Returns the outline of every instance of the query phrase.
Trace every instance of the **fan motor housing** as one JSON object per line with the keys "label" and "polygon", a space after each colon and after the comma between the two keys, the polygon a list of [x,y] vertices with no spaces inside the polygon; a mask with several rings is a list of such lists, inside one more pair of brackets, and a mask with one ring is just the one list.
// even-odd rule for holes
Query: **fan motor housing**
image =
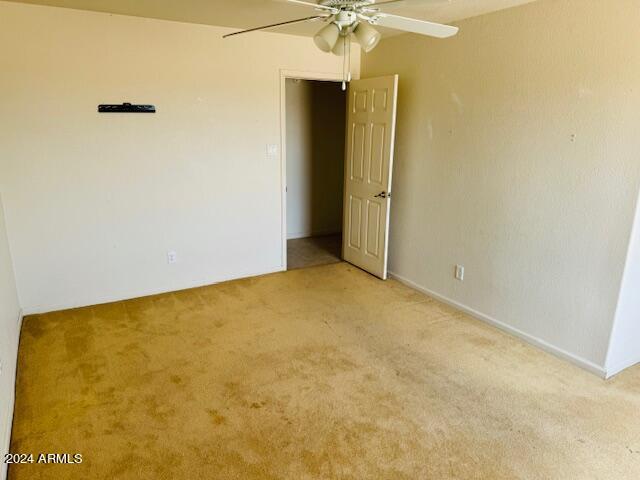
{"label": "fan motor housing", "polygon": [[345,8],[352,8],[362,6],[366,6],[374,3],[373,0],[323,0],[318,3],[325,6],[338,9]]}
{"label": "fan motor housing", "polygon": [[334,21],[342,30],[354,24],[357,20],[357,16],[355,12],[350,11],[346,11],[342,10],[335,17]]}

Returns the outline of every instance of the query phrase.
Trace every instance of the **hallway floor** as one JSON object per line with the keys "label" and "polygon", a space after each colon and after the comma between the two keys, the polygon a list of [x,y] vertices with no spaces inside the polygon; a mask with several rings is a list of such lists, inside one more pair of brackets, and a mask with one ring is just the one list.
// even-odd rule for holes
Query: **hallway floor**
{"label": "hallway floor", "polygon": [[385,283],[347,264],[341,263],[253,278],[164,295],[25,318],[22,332],[12,452],[82,453],[84,460],[80,465],[19,465],[10,467],[10,480],[123,479],[176,480],[221,479],[468,480],[637,480],[640,476],[640,368],[634,368],[607,382],[391,280]]}
{"label": "hallway floor", "polygon": [[338,235],[321,236],[288,240],[287,245],[287,262],[289,270],[337,263],[341,261],[342,241],[342,237],[339,233]]}

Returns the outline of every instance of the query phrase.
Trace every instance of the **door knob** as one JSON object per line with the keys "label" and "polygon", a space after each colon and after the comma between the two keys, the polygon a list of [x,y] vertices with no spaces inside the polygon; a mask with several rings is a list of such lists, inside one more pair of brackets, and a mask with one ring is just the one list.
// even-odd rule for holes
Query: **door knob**
{"label": "door knob", "polygon": [[388,193],[384,191],[376,195],[375,196],[374,198],[391,198],[391,193]]}

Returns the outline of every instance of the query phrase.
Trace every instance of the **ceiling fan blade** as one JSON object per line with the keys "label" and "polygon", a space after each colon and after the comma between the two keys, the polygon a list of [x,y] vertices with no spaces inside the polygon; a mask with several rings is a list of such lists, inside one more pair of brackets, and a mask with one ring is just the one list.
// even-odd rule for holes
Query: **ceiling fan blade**
{"label": "ceiling fan blade", "polygon": [[456,35],[460,31],[458,27],[440,24],[422,20],[416,19],[385,13],[380,13],[376,15],[376,24],[382,26],[394,29],[440,38],[447,38]]}
{"label": "ceiling fan blade", "polygon": [[[403,2],[410,1],[412,0],[373,0],[373,3],[367,2],[362,1],[362,6],[367,7],[375,8],[389,4],[393,4]],[[451,2],[451,0],[429,0],[429,3],[433,3],[438,4]]]}
{"label": "ceiling fan blade", "polygon": [[[328,11],[332,11],[332,12],[336,10],[335,8],[316,3],[310,1],[298,0],[286,0],[290,3],[298,4],[307,6],[312,7],[318,9],[323,9]],[[399,1],[401,0],[397,0],[395,1]]]}
{"label": "ceiling fan blade", "polygon": [[387,4],[396,3],[402,2],[407,0],[386,0],[382,1],[376,1],[372,4],[369,6],[374,7],[375,7]]}
{"label": "ceiling fan blade", "polygon": [[223,35],[223,38],[227,38],[229,37],[247,33],[263,30],[281,26],[309,21],[328,18],[330,16],[324,15],[319,15],[317,16],[312,16],[294,20],[282,22],[277,23],[253,28],[231,33],[229,34]]}

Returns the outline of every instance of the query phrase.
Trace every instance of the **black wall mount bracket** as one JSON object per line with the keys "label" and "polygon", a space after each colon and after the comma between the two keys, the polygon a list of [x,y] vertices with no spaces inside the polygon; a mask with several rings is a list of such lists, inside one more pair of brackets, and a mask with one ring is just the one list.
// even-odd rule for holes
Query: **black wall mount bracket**
{"label": "black wall mount bracket", "polygon": [[116,104],[103,104],[98,106],[98,112],[101,113],[156,113],[156,109],[154,105],[136,105],[129,103],[124,103],[120,105]]}

